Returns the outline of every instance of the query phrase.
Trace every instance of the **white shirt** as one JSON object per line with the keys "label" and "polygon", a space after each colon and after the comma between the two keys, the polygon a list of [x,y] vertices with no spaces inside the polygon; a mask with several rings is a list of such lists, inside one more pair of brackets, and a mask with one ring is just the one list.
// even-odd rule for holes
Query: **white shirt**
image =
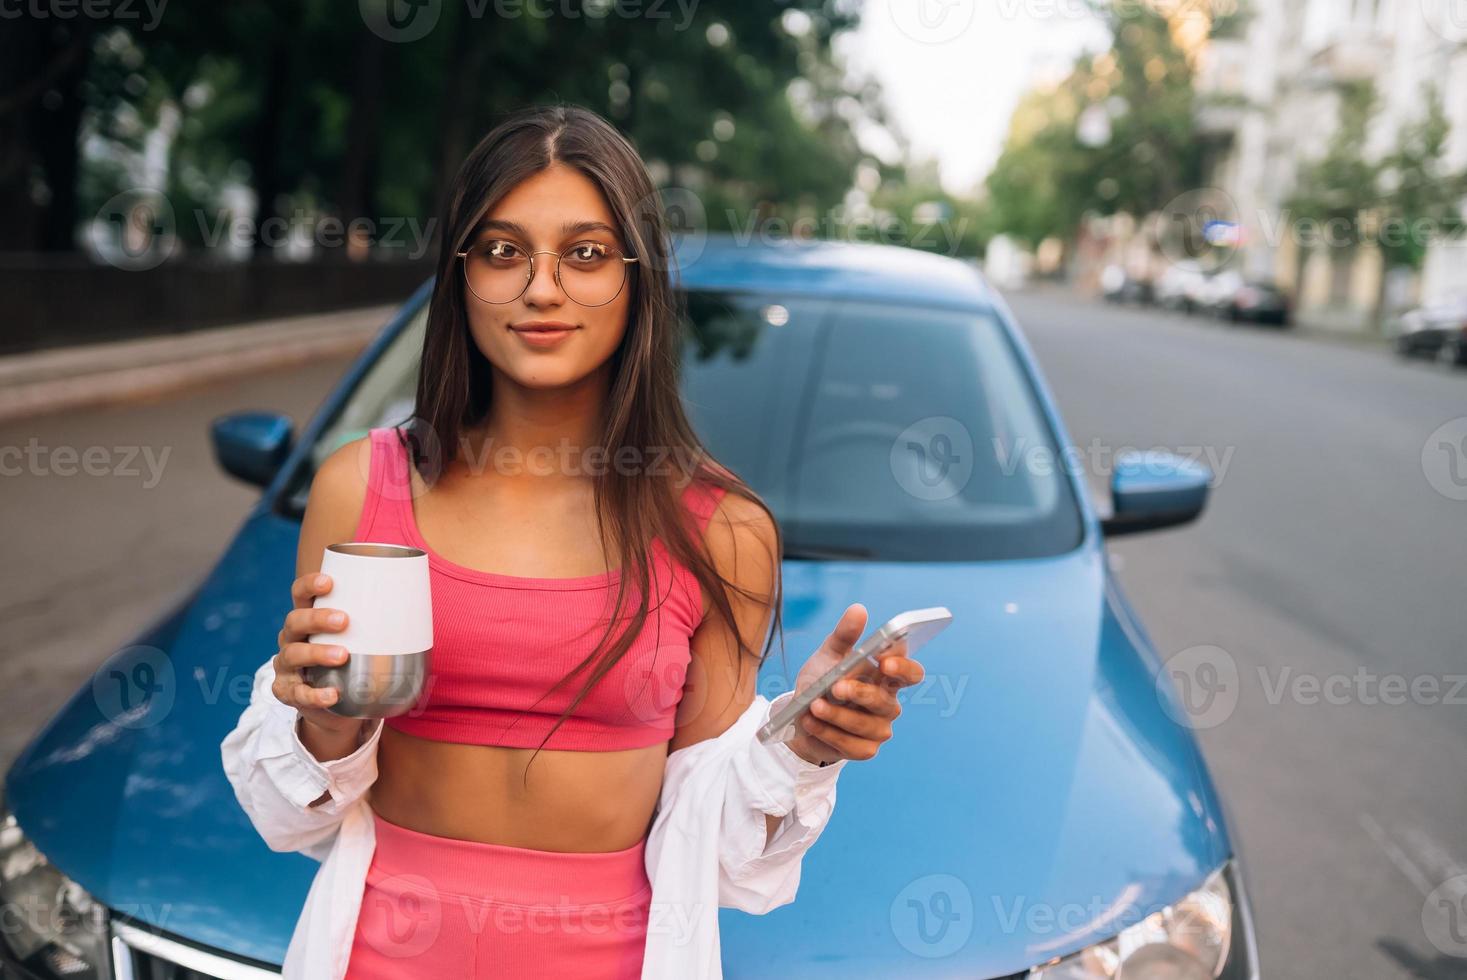
{"label": "white shirt", "polygon": [[[803,855],[823,831],[834,807],[836,778],[848,759],[822,767],[802,759],[781,742],[765,746],[754,735],[791,691],[771,701],[760,695],[723,734],[669,753],[659,799],[644,853],[652,890],[642,980],[719,980],[722,976],[717,912],[720,905],[759,915],[794,901]],[[237,725],[221,742],[222,765],[240,804],[268,846],[278,852],[299,851],[321,862],[288,946],[282,980],[344,980],[375,842],[375,828],[365,792],[377,777],[376,751],[383,724],[379,719],[357,750],[338,760],[319,762],[300,741],[296,726],[300,713],[273,696],[273,657],[256,671],[250,700]],[[766,850],[766,814],[784,817]],[[309,804],[329,790],[330,799],[315,808]]]}

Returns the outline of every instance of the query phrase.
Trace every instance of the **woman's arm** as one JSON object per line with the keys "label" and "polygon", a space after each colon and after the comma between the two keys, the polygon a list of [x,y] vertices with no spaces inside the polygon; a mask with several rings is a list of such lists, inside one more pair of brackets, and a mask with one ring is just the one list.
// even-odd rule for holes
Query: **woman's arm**
{"label": "woman's arm", "polygon": [[325,459],[314,475],[297,545],[296,579],[291,586],[293,606],[279,635],[280,653],[256,670],[249,703],[232,732],[220,744],[225,771],[245,812],[272,850],[300,850],[322,860],[346,810],[360,798],[376,777],[376,747],[383,723],[340,718],[328,712],[325,696],[336,692],[310,690],[285,663],[301,663],[303,641],[312,633],[338,631],[345,627],[321,621],[328,610],[313,608],[316,597],[329,594],[329,577],[319,576],[323,551],[332,542],[351,540],[366,496],[362,453],[370,453],[370,439],[348,442]]}
{"label": "woman's arm", "polygon": [[[762,507],[730,492],[723,496],[705,529],[705,549],[720,576],[751,593],[752,598],[727,590],[735,621],[727,622],[712,601],[705,601],[706,611],[690,642],[691,658],[668,752],[718,736],[729,730],[755,700],[755,684],[759,666],[758,655],[773,617],[773,598],[780,568],[775,527]],[[775,835],[783,817],[770,814],[766,826],[766,842]],[[751,653],[739,652],[740,636]]]}
{"label": "woman's arm", "polygon": [[[692,657],[668,762],[661,805],[670,811],[659,821],[676,824],[686,833],[703,833],[710,824],[717,826],[718,904],[760,914],[794,899],[803,854],[818,838],[833,811],[836,779],[846,760],[871,758],[891,733],[891,721],[899,712],[894,691],[921,678],[921,666],[896,654],[882,659],[884,685],[849,679],[835,693],[850,706],[821,703],[824,720],[806,717],[803,731],[788,743],[760,743],[754,734],[793,691],[770,701],[755,693],[758,654],[773,615],[772,597],[779,569],[774,526],[758,505],[731,494],[725,496],[704,533],[708,552],[719,573],[750,596],[729,590],[734,622],[726,622],[711,603],[692,639]],[[849,608],[797,677],[796,691],[841,658],[859,639],[867,614],[857,603]],[[668,830],[663,825],[656,838],[659,850]],[[739,636],[752,653],[738,654]],[[718,809],[705,810],[711,799]]]}
{"label": "woman's arm", "polygon": [[323,861],[347,809],[359,800],[377,777],[376,751],[383,724],[380,719],[372,723],[358,747],[345,757],[322,762],[301,741],[297,727],[300,712],[281,703],[271,691],[275,675],[272,657],[255,672],[250,699],[236,726],[220,744],[223,768],[242,808],[266,843],[273,851],[299,851]]}

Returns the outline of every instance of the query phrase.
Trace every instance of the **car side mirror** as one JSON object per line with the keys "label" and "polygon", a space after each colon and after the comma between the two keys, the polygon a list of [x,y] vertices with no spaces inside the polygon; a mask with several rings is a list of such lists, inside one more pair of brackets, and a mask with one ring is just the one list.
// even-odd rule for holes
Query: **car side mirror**
{"label": "car side mirror", "polygon": [[1194,521],[1204,509],[1213,475],[1209,467],[1199,462],[1161,451],[1119,453],[1111,483],[1112,514],[1102,520],[1102,531],[1109,537],[1179,525]]}
{"label": "car side mirror", "polygon": [[268,486],[291,451],[293,439],[293,423],[289,417],[277,413],[259,412],[242,412],[215,418],[211,424],[212,443],[217,463],[227,472],[245,482],[262,488]]}

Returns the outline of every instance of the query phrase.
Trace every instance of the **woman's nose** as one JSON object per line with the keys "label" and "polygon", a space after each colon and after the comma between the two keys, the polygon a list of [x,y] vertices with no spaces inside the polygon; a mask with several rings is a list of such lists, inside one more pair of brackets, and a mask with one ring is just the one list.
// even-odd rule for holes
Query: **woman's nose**
{"label": "woman's nose", "polygon": [[524,294],[525,301],[535,305],[556,304],[563,302],[566,298],[556,279],[558,253],[540,252],[534,256],[533,274]]}

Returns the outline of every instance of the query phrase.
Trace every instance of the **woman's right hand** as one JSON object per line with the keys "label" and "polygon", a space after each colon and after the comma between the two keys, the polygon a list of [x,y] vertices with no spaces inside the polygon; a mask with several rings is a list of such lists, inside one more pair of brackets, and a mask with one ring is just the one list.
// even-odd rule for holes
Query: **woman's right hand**
{"label": "woman's right hand", "polygon": [[274,659],[276,677],[272,685],[273,694],[283,703],[297,708],[305,722],[331,738],[360,732],[363,723],[361,719],[347,718],[329,711],[327,707],[336,701],[338,694],[333,688],[315,688],[305,681],[300,668],[313,665],[328,667],[344,664],[350,654],[341,646],[308,642],[307,638],[314,633],[339,632],[347,627],[347,615],[344,611],[312,605],[316,596],[329,593],[332,587],[330,575],[311,573],[295,579],[291,588],[294,607],[287,615],[278,637],[279,651]]}

